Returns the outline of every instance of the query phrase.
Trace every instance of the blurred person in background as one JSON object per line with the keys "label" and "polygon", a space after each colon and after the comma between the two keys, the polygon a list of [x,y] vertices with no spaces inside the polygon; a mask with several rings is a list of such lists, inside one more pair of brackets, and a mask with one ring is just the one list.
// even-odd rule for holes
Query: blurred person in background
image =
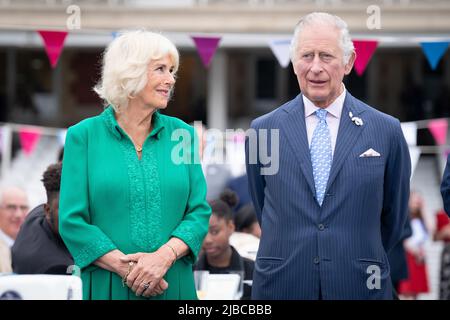
{"label": "blurred person in background", "polygon": [[199,140],[199,151],[202,168],[207,186],[207,200],[210,201],[214,200],[220,197],[221,192],[223,192],[226,186],[227,181],[229,181],[232,174],[225,157],[226,151],[223,147],[223,141],[217,141],[214,139],[221,139],[221,135],[217,135],[208,136],[207,127],[199,121],[193,124]]}
{"label": "blurred person in background", "polygon": [[[233,213],[232,209],[237,203],[238,199],[236,193],[228,189],[221,193],[220,198],[210,202],[212,212],[209,223],[209,229],[207,234],[203,243],[203,249],[198,261],[194,266],[194,270],[203,270],[208,271],[212,274],[224,274],[236,272],[243,273],[243,280],[252,281],[254,265],[253,261],[240,255],[233,246],[230,245],[230,237],[235,230],[233,219]],[[251,286],[245,283],[243,289],[243,294],[242,299],[251,299]]]}
{"label": "blurred person in background", "polygon": [[403,242],[412,235],[412,230],[410,220],[408,219],[405,224],[402,236],[401,241],[396,244],[388,254],[388,258],[390,267],[391,278],[393,286],[393,292],[394,300],[399,300],[398,292],[401,281],[408,279],[409,274],[408,271],[408,265],[407,261],[406,252]]}
{"label": "blurred person in background", "polygon": [[238,251],[241,256],[248,258],[255,261],[257,253],[259,246],[261,234],[261,229],[259,223],[257,219],[255,209],[251,203],[242,207],[241,209],[234,213],[235,232],[231,235],[230,240],[230,244]]}
{"label": "blurred person in background", "polygon": [[[236,214],[240,209],[249,204],[252,204],[251,195],[250,197],[248,186],[248,178],[246,173],[244,172],[245,173],[241,175],[230,179],[227,183],[226,188],[230,189],[237,193],[237,195],[239,199],[239,201],[235,209],[234,210]],[[256,220],[256,216],[255,214],[255,218]]]}
{"label": "blurred person in background", "polygon": [[236,227],[236,231],[251,234],[259,239],[261,236],[261,230],[256,214],[253,204],[248,204],[244,206],[235,214],[234,221]]}
{"label": "blurred person in background", "polygon": [[444,171],[443,178],[441,186],[441,193],[444,205],[444,208],[448,216],[449,215],[450,217],[450,153],[447,157],[447,163]]}
{"label": "blurred person in background", "polygon": [[[166,108],[173,92],[179,63],[179,53],[172,41],[159,34],[141,30],[126,32],[118,36],[108,45],[103,58],[103,68],[100,82],[95,89],[107,106],[100,115],[85,120],[68,129],[64,151],[60,196],[60,234],[81,271],[84,299],[197,299],[192,268],[208,229],[210,208],[206,200],[206,184],[200,165],[195,162],[198,157],[195,140],[196,136],[193,128],[179,119],[161,114],[158,110]],[[173,133],[181,135],[177,141],[172,139]]]}
{"label": "blurred person in background", "polygon": [[42,182],[46,191],[47,198],[47,202],[36,207],[29,213],[19,232],[16,240],[12,248],[12,262],[13,272],[19,274],[67,274],[68,267],[73,265],[73,259],[66,247],[59,234],[58,214],[59,206],[60,180],[62,167],[60,162],[49,166],[43,174]]}
{"label": "blurred person in background", "polygon": [[21,188],[15,187],[6,187],[0,190],[0,273],[4,272],[6,273],[12,271],[11,260],[11,249],[18,235],[20,228],[26,217],[29,211],[29,206],[27,194]]}
{"label": "blurred person in background", "polygon": [[399,282],[398,294],[408,299],[416,299],[419,294],[425,293],[429,292],[428,278],[426,266],[425,244],[428,239],[428,233],[425,222],[424,215],[424,205],[422,196],[417,192],[411,192],[409,202],[409,211],[412,235],[404,241],[408,266],[408,278]]}
{"label": "blurred person in background", "polygon": [[434,241],[443,241],[444,245],[441,254],[441,259],[439,293],[439,300],[450,300],[450,219],[444,210],[440,210],[436,215],[436,229],[434,235]]}

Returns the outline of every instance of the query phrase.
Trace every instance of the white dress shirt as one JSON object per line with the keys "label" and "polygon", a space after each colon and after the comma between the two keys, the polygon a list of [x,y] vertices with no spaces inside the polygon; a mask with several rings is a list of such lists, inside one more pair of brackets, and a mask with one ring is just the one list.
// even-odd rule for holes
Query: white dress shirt
{"label": "white dress shirt", "polygon": [[[326,120],[330,131],[331,139],[332,154],[334,155],[335,148],[339,125],[346,93],[345,86],[343,91],[329,106],[324,109],[328,111],[326,116]],[[305,120],[308,140],[308,144],[310,147],[314,131],[320,119],[315,115],[315,111],[320,108],[316,106],[306,96],[302,95],[305,109]]]}
{"label": "white dress shirt", "polygon": [[0,241],[2,241],[10,248],[12,247],[14,243],[14,239],[13,239],[10,237],[0,229]]}

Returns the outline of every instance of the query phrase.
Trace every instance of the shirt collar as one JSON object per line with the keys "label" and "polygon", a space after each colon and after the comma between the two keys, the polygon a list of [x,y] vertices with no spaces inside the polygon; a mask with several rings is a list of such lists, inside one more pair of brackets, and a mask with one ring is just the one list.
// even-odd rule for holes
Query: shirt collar
{"label": "shirt collar", "polygon": [[[114,110],[110,104],[104,111],[102,115],[103,115],[105,121],[108,127],[117,138],[120,139],[125,135],[125,133],[118,123],[115,117]],[[153,114],[152,119],[153,129],[151,133],[150,132],[150,137],[154,137],[158,140],[160,138],[162,129],[165,127],[158,110]]]}
{"label": "shirt collar", "polygon": [[0,229],[0,240],[3,240],[8,247],[10,248],[12,247],[14,243],[14,239],[13,239],[10,237]]}
{"label": "shirt collar", "polygon": [[[343,91],[326,109],[331,115],[338,119],[342,116],[341,115],[346,94],[346,89],[344,85],[343,84],[344,89]],[[305,118],[311,116],[314,112],[320,108],[316,106],[315,106],[313,102],[310,100],[304,95],[302,95],[304,105],[305,109]]]}

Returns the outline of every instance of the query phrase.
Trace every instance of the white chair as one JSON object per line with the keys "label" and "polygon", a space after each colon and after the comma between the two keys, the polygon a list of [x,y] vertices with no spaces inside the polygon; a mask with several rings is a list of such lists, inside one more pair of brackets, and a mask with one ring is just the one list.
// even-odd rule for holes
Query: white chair
{"label": "white chair", "polygon": [[0,300],[82,300],[82,282],[80,277],[69,275],[30,275],[0,274]]}

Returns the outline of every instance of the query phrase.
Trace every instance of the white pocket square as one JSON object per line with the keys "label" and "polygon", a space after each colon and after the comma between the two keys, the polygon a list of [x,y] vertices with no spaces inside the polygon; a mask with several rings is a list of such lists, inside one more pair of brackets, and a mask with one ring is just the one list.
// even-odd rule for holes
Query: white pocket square
{"label": "white pocket square", "polygon": [[358,156],[361,157],[378,157],[382,156],[378,152],[371,148],[370,148],[360,155]]}

